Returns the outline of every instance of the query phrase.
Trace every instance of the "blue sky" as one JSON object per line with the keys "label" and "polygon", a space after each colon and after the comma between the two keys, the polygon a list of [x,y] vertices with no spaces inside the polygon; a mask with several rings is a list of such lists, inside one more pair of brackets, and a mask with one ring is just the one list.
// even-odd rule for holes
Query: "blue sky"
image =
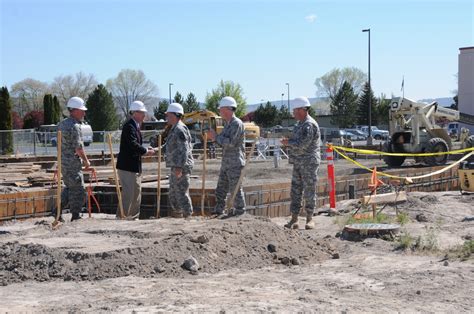
{"label": "blue sky", "polygon": [[374,92],[399,95],[402,77],[405,76],[405,96],[415,99],[453,96],[452,90],[457,89],[458,55],[460,47],[474,46],[474,0],[358,1],[263,1],[202,1],[86,0],[82,1],[66,0],[1,0],[1,25],[0,83],[9,87],[14,83],[29,77],[50,83],[54,77],[79,72],[92,73],[102,83],[115,76],[123,68],[140,69],[158,86],[160,97],[168,97],[168,83],[173,82],[173,94],[178,89],[183,95],[193,91],[200,101],[223,79],[240,83],[248,103],[257,103],[262,99],[279,100],[282,93],[287,93],[286,81],[290,83],[290,97],[304,95],[313,98],[316,94],[315,79],[336,67],[355,66],[367,72],[367,34],[360,31],[365,28],[371,28],[371,73]]}

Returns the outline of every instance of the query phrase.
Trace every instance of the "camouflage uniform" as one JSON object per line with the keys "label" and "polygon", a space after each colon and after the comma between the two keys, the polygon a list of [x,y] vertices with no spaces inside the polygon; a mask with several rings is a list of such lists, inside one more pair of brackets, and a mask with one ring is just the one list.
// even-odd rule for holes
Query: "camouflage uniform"
{"label": "camouflage uniform", "polygon": [[[171,172],[169,182],[169,197],[171,208],[174,213],[178,213],[181,211],[186,216],[192,214],[193,210],[191,200],[189,194],[190,176],[194,163],[192,153],[191,136],[187,127],[180,121],[172,127],[166,141],[166,166],[171,168]],[[182,175],[179,179],[175,173],[176,168],[182,168]]]}
{"label": "camouflage uniform", "polygon": [[298,214],[302,206],[302,197],[304,197],[306,214],[311,216],[314,212],[316,200],[316,187],[318,176],[317,176],[319,165],[321,160],[320,153],[320,144],[321,144],[319,127],[317,123],[309,114],[304,121],[299,121],[297,125],[295,126],[291,137],[289,138],[288,145],[290,149],[289,160],[293,167],[291,186],[291,201],[290,210],[292,214]]}
{"label": "camouflage uniform", "polygon": [[80,213],[85,202],[85,189],[82,168],[82,163],[80,157],[74,152],[78,148],[83,148],[83,143],[81,131],[81,123],[73,118],[71,117],[65,119],[58,124],[58,131],[62,131],[61,160],[61,172],[65,187],[61,194],[61,201],[64,208],[68,203],[71,213]]}
{"label": "camouflage uniform", "polygon": [[[222,214],[225,208],[225,200],[228,192],[233,193],[236,187],[241,174],[242,170],[245,165],[244,127],[242,121],[234,116],[225,126],[223,130],[216,138],[216,143],[223,147],[223,154],[220,172],[217,185],[215,192],[216,196],[216,206],[213,212],[217,214]],[[240,186],[235,198],[233,206],[235,209],[237,214],[241,214],[245,212],[245,201],[243,192]]]}

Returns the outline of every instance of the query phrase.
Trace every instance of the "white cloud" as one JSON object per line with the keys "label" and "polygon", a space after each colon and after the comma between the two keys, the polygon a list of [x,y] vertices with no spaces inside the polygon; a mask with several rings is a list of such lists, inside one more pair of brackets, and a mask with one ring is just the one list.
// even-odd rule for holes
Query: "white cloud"
{"label": "white cloud", "polygon": [[306,15],[305,20],[308,21],[309,23],[313,23],[316,19],[318,17],[314,14],[311,14],[307,16]]}

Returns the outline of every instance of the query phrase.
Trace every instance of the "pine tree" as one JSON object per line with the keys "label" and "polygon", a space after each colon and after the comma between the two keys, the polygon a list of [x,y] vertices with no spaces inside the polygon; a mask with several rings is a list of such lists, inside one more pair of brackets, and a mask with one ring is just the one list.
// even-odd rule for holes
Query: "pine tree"
{"label": "pine tree", "polygon": [[357,121],[359,125],[368,125],[369,123],[368,119],[369,97],[371,100],[371,114],[372,122],[371,120],[373,126],[377,125],[377,113],[376,115],[377,100],[374,96],[372,89],[368,89],[370,88],[367,82],[364,86],[362,93],[358,101],[358,108],[356,113],[357,117]]}
{"label": "pine tree", "polygon": [[340,90],[336,94],[333,100],[330,105],[331,115],[332,113],[331,123],[336,125],[342,128],[347,128],[351,127],[355,124],[356,120],[355,114],[357,109],[357,103],[358,97],[354,92],[352,87],[346,80],[342,86]]}
{"label": "pine tree", "polygon": [[186,99],[183,104],[183,108],[185,113],[187,113],[200,110],[200,107],[194,94],[193,93],[189,93],[186,98]]}
{"label": "pine tree", "polygon": [[95,131],[103,131],[116,130],[118,127],[118,119],[117,110],[114,104],[112,94],[106,89],[104,85],[99,84],[95,89],[88,97],[86,104],[87,109],[87,119],[91,125],[92,129]]}
{"label": "pine tree", "polygon": [[12,121],[12,106],[9,93],[7,87],[2,87],[0,90],[0,130],[4,131],[0,133],[0,153],[5,155],[6,154],[13,154],[13,135],[12,131],[13,126]]}
{"label": "pine tree", "polygon": [[286,105],[282,105],[284,106],[281,106],[279,111],[278,114],[279,118],[277,124],[282,124],[283,121],[289,121],[292,117],[289,111],[287,106]]}
{"label": "pine tree", "polygon": [[60,104],[57,96],[56,95],[53,97],[52,106],[52,113],[53,111],[52,120],[52,124],[56,124],[60,121],[62,116],[62,112]]}
{"label": "pine tree", "polygon": [[278,124],[279,116],[278,111],[275,105],[273,105],[268,101],[265,105],[264,107],[262,103],[255,112],[255,123],[264,127],[270,127],[275,125]]}
{"label": "pine tree", "polygon": [[177,91],[173,99],[173,102],[178,103],[182,105],[183,105],[184,101],[184,100],[181,94]]}
{"label": "pine tree", "polygon": [[154,110],[154,115],[157,120],[166,120],[166,115],[165,113],[168,107],[169,103],[168,101],[163,99],[159,102],[158,107],[156,107],[152,110]]}
{"label": "pine tree", "polygon": [[52,95],[50,94],[45,94],[43,100],[43,104],[44,120],[44,124],[50,125],[48,124],[53,124],[53,104]]}

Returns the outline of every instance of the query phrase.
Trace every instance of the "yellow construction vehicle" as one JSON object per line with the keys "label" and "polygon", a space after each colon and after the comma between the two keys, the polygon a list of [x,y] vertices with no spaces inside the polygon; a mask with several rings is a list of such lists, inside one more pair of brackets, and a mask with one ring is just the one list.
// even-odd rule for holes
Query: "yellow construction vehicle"
{"label": "yellow construction vehicle", "polygon": [[[203,148],[203,137],[204,133],[209,132],[212,128],[217,134],[221,133],[224,127],[224,122],[222,118],[214,112],[207,110],[202,110],[198,111],[194,111],[189,113],[185,113],[182,119],[183,123],[187,126],[195,143],[193,147],[196,148]],[[147,121],[142,124],[143,133],[154,130],[156,131],[148,134],[144,134],[144,142],[146,138],[152,146],[156,146],[156,139],[158,133],[162,134],[162,138],[163,144],[166,140],[166,138],[169,128],[165,121]],[[244,122],[245,140],[246,145],[259,140],[260,136],[260,128],[252,122]]]}
{"label": "yellow construction vehicle", "polygon": [[[203,144],[203,134],[207,132],[212,129],[218,134],[221,133],[224,127],[224,122],[222,118],[215,113],[211,111],[207,110],[201,110],[199,111],[194,111],[189,113],[185,113],[182,120],[183,122],[188,128],[191,134],[195,139],[197,143],[193,146],[196,148],[202,148]],[[245,140],[245,144],[250,143],[257,141],[260,137],[260,128],[252,122],[244,122]]]}

